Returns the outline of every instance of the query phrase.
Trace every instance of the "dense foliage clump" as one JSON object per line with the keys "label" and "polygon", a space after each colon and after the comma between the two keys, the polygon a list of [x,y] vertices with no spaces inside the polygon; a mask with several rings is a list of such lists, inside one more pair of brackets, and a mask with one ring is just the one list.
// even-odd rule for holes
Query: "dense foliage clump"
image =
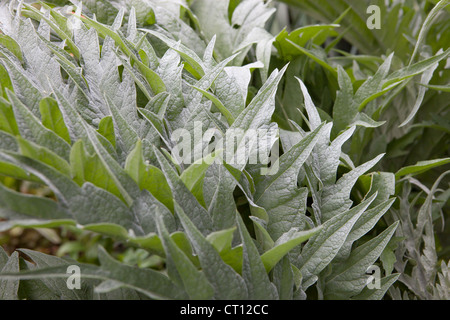
{"label": "dense foliage clump", "polygon": [[[366,25],[368,1],[285,1],[289,5],[258,0],[126,1],[84,0],[35,2],[5,1],[0,6],[0,231],[22,228],[70,230],[76,236],[62,245],[57,256],[23,248],[8,253],[0,247],[0,299],[449,299],[449,268],[449,178],[449,79],[450,33],[449,1],[376,1],[382,13],[380,30],[369,30]],[[70,269],[82,272],[80,290],[69,287]],[[23,193],[23,185],[33,185],[36,192]],[[87,247],[85,235],[97,237]]]}

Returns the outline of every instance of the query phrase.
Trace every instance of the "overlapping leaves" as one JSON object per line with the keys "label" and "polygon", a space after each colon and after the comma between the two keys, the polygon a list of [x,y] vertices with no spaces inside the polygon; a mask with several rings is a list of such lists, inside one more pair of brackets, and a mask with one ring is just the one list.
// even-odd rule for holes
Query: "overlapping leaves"
{"label": "overlapping leaves", "polygon": [[[219,21],[208,30],[212,32],[223,23],[231,23],[229,31],[233,33],[233,46],[229,47],[220,39],[207,34],[208,42],[172,12],[186,12],[197,27],[206,28],[205,14],[176,3],[175,11],[151,1],[152,6],[118,10],[115,19],[96,18],[80,6],[70,19],[44,4],[39,7],[24,5],[13,16],[6,5],[0,6],[6,40],[0,48],[1,77],[0,120],[0,174],[48,186],[53,192],[51,199],[22,194],[1,185],[0,199],[1,231],[15,226],[34,227],[54,227],[67,224],[109,236],[164,258],[165,271],[135,268],[116,261],[102,248],[99,252],[100,266],[86,265],[25,250],[21,251],[36,263],[35,267],[14,255],[0,254],[2,298],[35,298],[38,287],[48,296],[72,299],[109,298],[119,291],[129,298],[174,299],[303,299],[307,289],[316,282],[326,298],[350,298],[362,293],[366,279],[365,270],[377,260],[396,228],[395,223],[371,241],[361,241],[391,205],[389,192],[381,192],[385,186],[374,183],[362,202],[354,205],[349,195],[355,182],[378,161],[379,157],[351,170],[336,181],[342,145],[353,133],[353,127],[331,140],[332,124],[323,123],[304,85],[300,81],[311,130],[262,136],[262,140],[272,146],[281,138],[283,154],[269,169],[248,163],[248,153],[242,163],[229,163],[208,148],[211,141],[204,141],[203,134],[209,129],[215,129],[223,139],[232,130],[277,130],[272,118],[275,108],[275,94],[286,68],[268,73],[267,47],[274,41],[262,35],[256,45],[258,61],[242,66],[246,53],[255,40],[243,37],[247,33],[256,36],[273,11],[260,1],[245,0],[230,15],[231,21]],[[78,295],[66,289],[67,266],[73,264],[81,267],[84,291]],[[174,134],[180,128],[192,134],[193,154],[178,154]],[[261,67],[264,83],[248,103],[248,88],[253,70]],[[250,217],[240,213],[234,196],[235,191],[243,193]],[[239,155],[249,147],[244,135],[237,136],[238,147],[231,155]],[[190,162],[198,155],[215,161],[211,165],[204,161]],[[79,27],[68,28],[68,19]],[[308,209],[308,196],[314,200]],[[347,286],[338,285],[349,278]],[[382,283],[392,284],[391,277]],[[259,11],[250,11],[256,4]]]}

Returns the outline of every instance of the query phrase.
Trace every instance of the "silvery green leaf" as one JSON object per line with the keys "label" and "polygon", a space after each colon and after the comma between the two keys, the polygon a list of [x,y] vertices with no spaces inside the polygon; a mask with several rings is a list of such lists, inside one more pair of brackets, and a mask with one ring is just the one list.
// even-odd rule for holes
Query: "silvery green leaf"
{"label": "silvery green leaf", "polygon": [[87,134],[89,141],[102,163],[108,171],[113,179],[115,184],[121,193],[121,194],[128,205],[131,205],[133,201],[132,199],[139,193],[139,189],[136,183],[132,179],[125,171],[108,152],[103,146],[100,142],[98,138],[95,134],[92,128],[87,126],[84,122],[83,125]]}
{"label": "silvery green leaf", "polygon": [[[0,300],[18,300],[19,280],[0,280]],[[6,262],[2,267],[0,273],[15,272],[19,272],[19,256],[17,251],[10,256]]]}
{"label": "silvery green leaf", "polygon": [[[131,208],[130,208],[133,213],[134,217],[135,223],[136,236],[144,236],[153,233],[157,233],[156,224],[156,218],[155,213],[158,209],[159,214],[162,218],[165,225],[169,232],[174,232],[177,228],[177,224],[173,215],[171,211],[153,196],[149,191],[144,189],[139,196],[135,200]],[[143,234],[138,234],[140,230]]]}
{"label": "silvery green leaf", "polygon": [[236,186],[236,181],[226,168],[221,164],[213,164],[208,167],[204,175],[202,185],[204,201],[212,218],[215,229],[219,230],[228,228],[234,226],[234,217],[237,209],[234,200],[233,193]]}
{"label": "silvery green leaf", "polygon": [[328,276],[325,291],[325,297],[329,297],[342,299],[346,299],[361,292],[363,288],[367,285],[368,278],[366,274],[367,269],[377,260],[394,233],[398,225],[398,221],[389,227],[379,235],[353,250],[348,259],[335,265],[330,275]]}
{"label": "silvery green leaf", "polygon": [[301,216],[305,212],[307,191],[304,189],[297,188],[297,179],[300,169],[308,158],[319,138],[324,132],[322,124],[313,132],[308,135],[287,152],[281,156],[276,165],[272,165],[272,169],[277,169],[274,175],[269,175],[264,178],[258,186],[254,197],[257,204],[263,207],[267,210],[269,216],[268,229],[269,234],[275,239],[279,238],[282,234],[294,227],[302,228],[304,221]]}
{"label": "silvery green leaf", "polygon": [[351,206],[352,202],[349,198],[352,187],[360,176],[374,166],[384,155],[379,155],[374,159],[365,163],[345,174],[333,185],[325,186],[322,195],[322,216],[325,221],[340,213]]}
{"label": "silvery green leaf", "polygon": [[166,158],[161,153],[161,152],[155,149],[156,156],[163,172],[170,187],[174,198],[174,202],[183,203],[183,206],[186,210],[189,218],[204,236],[208,234],[213,230],[213,224],[210,216],[208,212],[198,201],[195,197],[189,190],[175,171],[170,165]]}
{"label": "silvery green leaf", "polygon": [[7,69],[11,79],[15,92],[20,100],[27,105],[32,114],[38,117],[39,115],[39,102],[43,96],[42,92],[30,81],[31,77],[27,77],[27,73],[13,62],[6,58],[0,59],[3,66]]}
{"label": "silvery green leaf", "polygon": [[[91,283],[85,281],[81,277],[82,289],[80,290],[73,290],[69,289],[65,279],[57,278],[42,277],[41,279],[46,287],[63,299],[77,300],[88,299],[90,295],[90,289]],[[34,271],[43,270],[47,268],[56,267],[60,268],[62,274],[67,277],[71,274],[67,273],[67,268],[70,264],[70,262],[58,257],[44,254],[42,253],[27,249],[19,250],[34,261],[35,266],[26,271],[21,271],[25,273],[28,272],[33,273]],[[19,272],[17,278],[21,280]]]}
{"label": "silvery green leaf", "polygon": [[10,153],[0,152],[0,161],[11,163],[19,167],[36,176],[48,186],[51,188],[59,202],[64,208],[68,208],[71,201],[75,197],[79,195],[80,189],[77,184],[65,175],[54,169],[40,162],[21,155]]}
{"label": "silvery green leaf", "polygon": [[103,189],[97,187],[90,183],[85,183],[81,189],[81,192],[79,196],[72,200],[71,205],[74,218],[81,224],[110,223],[119,225],[127,230],[133,227],[133,217],[128,207],[118,198]]}
{"label": "silvery green leaf", "polygon": [[15,137],[8,133],[3,131],[0,131],[0,149],[16,152],[18,149],[18,145]]}
{"label": "silvery green leaf", "polygon": [[273,247],[266,251],[261,257],[265,267],[267,271],[272,270],[279,261],[290,251],[319,232],[321,231],[321,226],[313,229],[302,231],[298,231],[298,228],[293,228],[279,237],[273,245]]}
{"label": "silvery green leaf", "polygon": [[243,259],[242,274],[248,289],[250,299],[262,300],[273,300],[278,298],[275,286],[270,281],[263,263],[260,256],[257,248],[249,234],[245,225],[240,215],[236,215],[237,224],[243,244]]}
{"label": "silvery green leaf", "polygon": [[[74,261],[68,261],[52,256],[29,250],[22,249],[22,251],[37,263],[40,267],[18,273],[5,273],[0,275],[0,279],[42,279],[50,290],[57,293],[64,298],[69,299],[88,299],[93,293],[93,284],[92,280],[110,280],[119,282],[121,286],[133,289],[153,299],[182,299],[187,297],[186,293],[171,282],[169,278],[161,273],[148,268],[136,268],[119,262],[110,257],[101,246],[98,252],[101,267],[88,264],[80,264]],[[71,274],[66,272],[69,265],[75,265],[80,267],[81,277],[81,290],[72,290],[67,288],[66,280]]]}
{"label": "silvery green leaf", "polygon": [[372,197],[351,209],[345,212],[337,214],[323,224],[323,228],[319,233],[312,237],[302,249],[301,256],[298,267],[303,276],[303,280],[302,287],[305,289],[312,285],[316,281],[319,274],[333,259],[339,251],[355,223],[375,198],[373,195]]}
{"label": "silvery green leaf", "polygon": [[16,219],[59,219],[70,218],[70,216],[65,209],[61,207],[58,203],[50,199],[37,196],[22,194],[0,185],[0,214],[3,218]]}
{"label": "silvery green leaf", "polygon": [[64,159],[69,159],[70,148],[69,144],[55,133],[44,127],[38,118],[36,118],[14,94],[8,91],[8,96],[12,104],[15,116],[18,123],[20,133],[23,138],[28,139],[53,151]]}
{"label": "silvery green leaf", "polygon": [[216,250],[204,237],[194,224],[183,211],[183,209],[175,202],[175,210],[191,242],[194,249],[198,255],[206,277],[215,289],[215,297],[218,299],[244,299],[248,297],[248,291],[244,281],[241,276],[232,269],[229,265],[224,262]]}
{"label": "silvery green leaf", "polygon": [[[226,160],[233,159],[235,168],[242,171],[244,168],[247,161],[247,158],[252,149],[249,145],[248,138],[245,138],[249,131],[250,130],[268,130],[269,126],[270,118],[275,108],[275,103],[274,98],[277,87],[287,67],[286,65],[284,68],[279,71],[275,70],[246,108],[241,113],[237,118],[229,130],[236,136],[238,146],[236,151],[232,150],[226,150]],[[239,158],[244,153],[244,158],[241,162]]]}
{"label": "silvery green leaf", "polygon": [[352,296],[352,300],[381,300],[390,287],[397,281],[400,275],[401,274],[393,274],[388,276],[381,279],[380,282],[381,285],[379,289],[370,289],[366,286],[361,292],[361,293],[353,297]]}
{"label": "silvery green leaf", "polygon": [[277,288],[278,294],[280,300],[292,300],[293,296],[294,284],[293,273],[290,262],[288,257],[286,256],[275,266],[273,274],[275,279],[273,280],[274,284]]}
{"label": "silvery green leaf", "polygon": [[196,267],[176,244],[172,238],[171,239],[157,208],[156,213],[156,221],[161,239],[166,251],[167,255],[168,273],[170,277],[180,285],[184,287],[190,299],[198,300],[210,299],[214,294],[214,289],[207,279],[204,272],[200,270]]}
{"label": "silvery green leaf", "polygon": [[2,246],[0,246],[0,268],[3,268],[7,262],[9,258],[9,256],[6,252]]}

